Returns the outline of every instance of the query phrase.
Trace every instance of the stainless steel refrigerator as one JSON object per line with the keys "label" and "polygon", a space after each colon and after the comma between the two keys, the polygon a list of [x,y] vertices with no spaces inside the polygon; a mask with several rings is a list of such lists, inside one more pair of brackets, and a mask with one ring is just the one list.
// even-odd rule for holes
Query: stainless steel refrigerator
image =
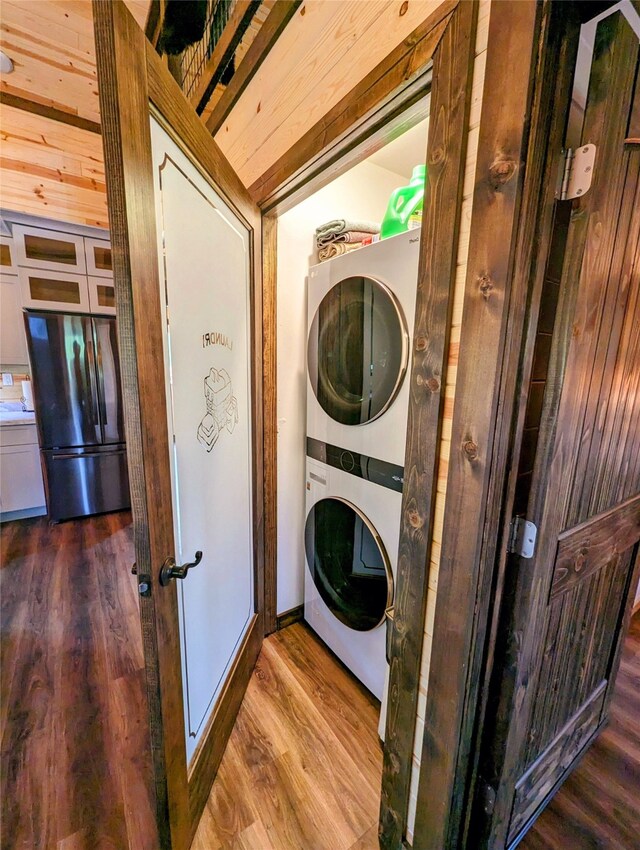
{"label": "stainless steel refrigerator", "polygon": [[129,508],[130,502],[124,430],[120,373],[115,318],[72,314],[26,311],[25,320],[31,365],[36,418],[44,473],[49,518],[54,521]]}

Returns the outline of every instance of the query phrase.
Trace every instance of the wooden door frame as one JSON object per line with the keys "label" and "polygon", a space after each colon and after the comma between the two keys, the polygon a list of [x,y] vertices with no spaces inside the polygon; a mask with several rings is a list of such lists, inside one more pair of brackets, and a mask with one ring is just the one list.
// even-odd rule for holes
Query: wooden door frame
{"label": "wooden door frame", "polygon": [[[242,184],[123,3],[95,0],[93,7],[100,100],[107,181],[128,456],[147,689],[157,819],[161,848],[189,847],[209,792],[208,778],[217,769],[252,669],[245,658],[257,656],[264,634],[264,526],[262,380],[262,293],[258,288],[262,272],[261,215]],[[208,726],[216,725],[220,735],[209,735],[188,770],[183,725],[167,722],[167,718],[183,717],[183,700],[176,582],[158,592],[158,572],[167,555],[167,540],[173,540],[172,499],[158,497],[172,492],[168,462],[168,436],[165,382],[159,379],[164,365],[157,244],[150,128],[150,104],[210,174],[220,175],[218,190],[249,231],[251,243],[251,354],[254,587],[256,609]],[[143,460],[164,472],[156,478],[147,475]],[[158,669],[170,670],[170,681],[159,682]],[[137,239],[129,240],[129,229],[135,221]]]}
{"label": "wooden door frame", "polygon": [[429,171],[422,231],[433,235],[421,245],[413,351],[407,451],[405,460],[406,478],[402,509],[403,518],[396,584],[394,623],[390,643],[390,679],[381,806],[381,847],[392,848],[405,847],[410,785],[426,607],[427,578],[431,551],[440,442],[466,157],[478,3],[447,0],[249,188],[263,215],[265,479],[265,588],[267,633],[276,629],[277,435],[276,359],[277,355],[276,300],[277,215],[293,207],[377,149],[402,122],[420,120],[406,111],[431,90],[431,118],[426,156]]}
{"label": "wooden door frame", "polygon": [[[555,181],[562,141],[556,129],[551,139],[555,98],[565,96],[581,23],[614,4],[610,2],[559,4],[548,0],[538,3],[492,1],[485,82],[452,433],[443,536],[414,841],[415,850],[450,850],[478,846],[470,827],[471,802],[475,793],[482,794],[485,805],[493,805],[493,790],[478,787],[478,745],[484,717],[513,506],[526,403],[527,377],[530,373],[546,256],[553,218],[554,193],[540,190]],[[562,40],[564,27],[573,27],[572,37]],[[504,68],[509,67],[509,87],[504,86]],[[557,144],[557,158],[550,150]]]}

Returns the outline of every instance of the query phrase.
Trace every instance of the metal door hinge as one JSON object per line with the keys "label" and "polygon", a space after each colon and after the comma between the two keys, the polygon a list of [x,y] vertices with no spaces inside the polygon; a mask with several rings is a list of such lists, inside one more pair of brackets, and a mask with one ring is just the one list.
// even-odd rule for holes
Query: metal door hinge
{"label": "metal door hinge", "polygon": [[589,190],[592,181],[596,152],[596,146],[592,144],[586,144],[574,150],[570,148],[563,151],[561,163],[561,177],[559,181],[559,189],[555,195],[560,200],[567,200],[583,196]]}
{"label": "metal door hinge", "polygon": [[478,787],[478,800],[481,812],[485,820],[490,819],[494,811],[497,793],[495,788],[481,776],[479,776]]}
{"label": "metal door hinge", "polygon": [[535,524],[521,517],[514,517],[511,522],[508,550],[509,553],[517,554],[521,557],[529,559],[534,556],[537,533],[537,528]]}

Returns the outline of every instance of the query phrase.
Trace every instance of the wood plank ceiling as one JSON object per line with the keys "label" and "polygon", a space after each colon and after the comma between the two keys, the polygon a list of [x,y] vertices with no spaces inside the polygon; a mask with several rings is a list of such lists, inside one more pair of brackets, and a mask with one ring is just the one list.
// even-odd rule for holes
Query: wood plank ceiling
{"label": "wood plank ceiling", "polygon": [[[21,98],[64,113],[81,121],[100,122],[90,0],[3,0],[0,9],[0,44],[16,65],[14,73],[0,77],[0,93],[4,99],[0,137],[0,206],[56,219],[106,226],[108,221],[101,140],[97,134],[5,105],[7,96]],[[393,49],[438,8],[454,7],[456,0],[413,0],[409,3],[398,0],[341,0],[304,0],[214,137],[247,187],[257,179]],[[238,64],[274,5],[274,0],[264,0],[235,55]],[[150,0],[124,0],[141,26],[145,25]],[[223,92],[218,85],[202,117],[206,121]]]}
{"label": "wood plank ceiling", "polygon": [[[10,106],[4,102],[1,111],[0,150],[0,205],[5,209],[11,209],[51,218],[107,227],[108,223],[102,142],[98,134]],[[0,92],[93,122],[100,122],[91,4],[89,0],[3,0],[0,10],[0,46],[14,62],[14,73],[0,77]],[[125,0],[140,26],[144,26],[150,0]]]}
{"label": "wood plank ceiling", "polygon": [[[14,62],[14,73],[0,77],[0,92],[3,96],[0,136],[0,207],[57,219],[107,227],[108,220],[101,136],[80,127],[70,126],[47,117],[46,111],[62,113],[95,128],[100,121],[91,0],[3,0],[0,10],[0,46]],[[275,0],[263,0],[236,52],[236,65],[242,59],[274,5]],[[151,0],[124,0],[139,25],[144,28]],[[11,105],[17,100],[36,104],[43,114],[35,115]],[[224,86],[218,85],[203,115],[205,121],[224,91]]]}
{"label": "wood plank ceiling", "polygon": [[338,2],[323,0],[306,0],[297,11],[214,138],[245,184],[249,187],[280,157],[387,56],[389,52],[404,40],[423,22],[440,8],[452,9],[455,3],[450,0],[412,0],[406,3],[395,0],[342,0]]}

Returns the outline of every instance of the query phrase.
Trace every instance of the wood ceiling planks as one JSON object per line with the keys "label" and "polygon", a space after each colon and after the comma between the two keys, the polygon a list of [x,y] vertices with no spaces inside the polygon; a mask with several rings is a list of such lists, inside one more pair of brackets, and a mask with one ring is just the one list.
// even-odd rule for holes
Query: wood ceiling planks
{"label": "wood ceiling planks", "polygon": [[442,5],[442,0],[413,0],[407,4],[394,0],[344,0],[339,3],[322,0],[306,0],[291,20],[216,136],[216,140],[246,185],[250,185],[313,126],[393,49],[436,9]]}
{"label": "wood ceiling planks", "polygon": [[[246,186],[254,182],[312,126],[440,5],[452,4],[452,0],[343,0],[339,3],[328,0],[305,0],[282,34],[215,137]],[[16,63],[16,72],[0,79],[1,90],[98,122],[99,114],[90,0],[3,0],[0,15],[0,42]],[[16,177],[15,168],[9,182],[2,177],[1,206],[18,208],[33,189],[33,181],[17,196],[12,190]],[[139,24],[144,25],[150,0],[125,0]],[[68,127],[68,140],[83,140],[88,133]],[[58,210],[52,195],[46,215],[55,216]],[[27,164],[29,151],[8,158]],[[267,15],[272,0],[264,0],[259,14]],[[218,90],[204,116],[204,120],[221,94]],[[13,114],[2,110],[4,128]],[[60,217],[68,216],[70,209],[62,204]],[[102,192],[94,207],[102,207]]]}
{"label": "wood ceiling planks", "polygon": [[15,69],[13,74],[1,78],[1,90],[99,122],[99,111],[91,13],[91,6],[82,0],[62,4],[45,0],[21,0],[10,2],[2,1],[1,40],[2,48],[13,60]]}
{"label": "wood ceiling planks", "polygon": [[[0,13],[0,45],[13,61],[15,69],[11,75],[3,75],[0,81],[0,90],[98,122],[99,111],[92,15],[90,0],[3,0]],[[149,0],[128,0],[127,4],[137,21],[143,25]]]}
{"label": "wood ceiling planks", "polygon": [[102,136],[4,105],[0,135],[0,176],[1,184],[0,203],[3,208],[56,219],[106,227],[108,222],[102,141]]}
{"label": "wood ceiling planks", "polygon": [[[101,136],[3,104],[1,111],[2,125],[0,132],[0,207],[61,220],[108,227],[108,221]],[[95,122],[100,122],[91,0],[3,0],[0,10],[0,44],[14,62],[14,73],[0,77],[0,91]],[[150,0],[126,0],[127,5],[139,24],[144,27]]]}

